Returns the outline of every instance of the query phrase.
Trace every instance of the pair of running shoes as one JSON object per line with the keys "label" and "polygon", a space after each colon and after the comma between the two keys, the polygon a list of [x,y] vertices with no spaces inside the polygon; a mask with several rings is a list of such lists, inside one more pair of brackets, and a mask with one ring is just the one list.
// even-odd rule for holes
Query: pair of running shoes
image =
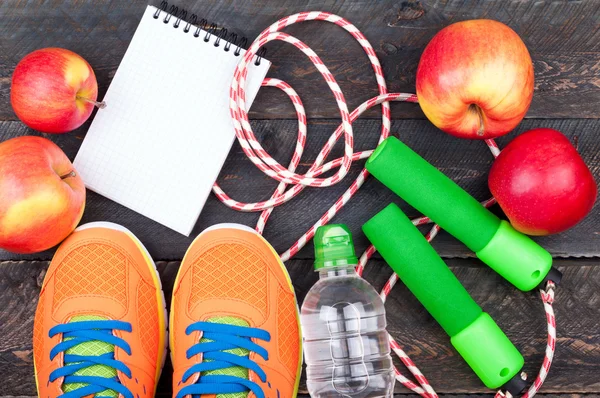
{"label": "pair of running shoes", "polygon": [[236,224],[221,224],[205,230],[191,244],[181,264],[174,284],[169,318],[159,276],[153,261],[142,243],[127,229],[112,223],[91,223],[79,227],[58,249],[45,276],[34,321],[34,356],[35,374],[39,397],[77,398],[82,397],[138,398],[154,396],[169,345],[173,367],[173,397],[199,396],[215,398],[289,398],[297,395],[302,363],[301,335],[296,300],[290,277],[275,250],[255,230]]}

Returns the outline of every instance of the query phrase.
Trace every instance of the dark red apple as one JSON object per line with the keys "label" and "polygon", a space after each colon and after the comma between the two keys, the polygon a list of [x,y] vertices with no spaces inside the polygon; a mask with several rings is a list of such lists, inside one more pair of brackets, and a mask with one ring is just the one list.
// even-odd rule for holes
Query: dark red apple
{"label": "dark red apple", "polygon": [[492,166],[488,180],[490,190],[515,228],[528,235],[546,235],[565,231],[580,222],[592,210],[597,194],[597,187],[591,172],[568,138],[558,131],[546,128],[537,128],[524,133],[516,138],[506,146]]}

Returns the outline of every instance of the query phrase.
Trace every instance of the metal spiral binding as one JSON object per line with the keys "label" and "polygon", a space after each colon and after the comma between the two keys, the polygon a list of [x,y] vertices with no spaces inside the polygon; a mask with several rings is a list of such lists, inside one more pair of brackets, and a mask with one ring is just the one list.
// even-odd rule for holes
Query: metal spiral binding
{"label": "metal spiral binding", "polygon": [[[221,41],[225,41],[224,51],[228,53],[233,45],[235,48],[232,55],[239,56],[242,49],[245,49],[248,44],[248,39],[245,37],[239,37],[235,32],[230,32],[224,27],[219,28],[217,24],[213,23],[209,23],[205,18],[199,19],[197,15],[192,13],[189,19],[187,10],[178,7],[174,5],[169,6],[168,1],[162,1],[153,15],[154,19],[159,19],[161,13],[165,13],[162,23],[169,24],[173,17],[175,20],[172,26],[176,29],[180,28],[181,22],[185,23],[183,30],[184,33],[189,33],[194,26],[195,29],[193,35],[195,37],[200,37],[202,29],[206,32],[203,38],[203,42],[209,42],[212,35],[216,37],[213,44],[216,48],[221,46]],[[263,47],[257,52],[254,64],[259,66],[266,53],[266,48]]]}

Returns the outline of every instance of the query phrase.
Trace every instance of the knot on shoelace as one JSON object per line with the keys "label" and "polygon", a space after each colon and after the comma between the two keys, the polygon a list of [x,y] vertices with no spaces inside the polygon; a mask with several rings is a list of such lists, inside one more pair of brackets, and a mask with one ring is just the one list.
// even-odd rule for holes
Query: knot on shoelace
{"label": "knot on shoelace", "polygon": [[257,363],[246,356],[240,356],[225,351],[241,348],[254,353],[268,361],[268,353],[266,349],[253,342],[252,338],[265,341],[270,341],[270,334],[263,329],[207,322],[198,322],[189,326],[186,330],[187,335],[197,332],[202,332],[202,341],[192,346],[186,353],[188,359],[201,353],[203,358],[202,362],[191,366],[183,375],[182,382],[186,382],[193,375],[200,373],[200,377],[196,383],[183,388],[177,393],[177,398],[182,398],[188,395],[217,394],[224,394],[241,393],[251,391],[259,398],[265,397],[261,387],[256,383],[245,378],[225,374],[213,375],[202,375],[203,372],[207,372],[237,367],[245,368],[255,373],[264,384],[266,380],[266,374]]}
{"label": "knot on shoelace", "polygon": [[131,370],[122,362],[114,359],[114,352],[104,353],[97,355],[79,355],[68,352],[82,344],[99,342],[108,344],[121,349],[131,356],[131,348],[126,341],[114,335],[113,331],[118,331],[132,332],[132,327],[130,323],[112,320],[91,320],[89,321],[80,321],[57,325],[49,330],[50,338],[62,333],[62,341],[53,348],[50,353],[50,361],[60,354],[64,352],[64,365],[50,373],[49,381],[53,382],[63,376],[63,385],[74,384],[81,386],[61,395],[62,398],[80,398],[110,390],[127,398],[133,398],[133,394],[114,377],[105,377],[93,375],[82,375],[82,370],[99,365],[111,368],[121,372],[131,379]]}

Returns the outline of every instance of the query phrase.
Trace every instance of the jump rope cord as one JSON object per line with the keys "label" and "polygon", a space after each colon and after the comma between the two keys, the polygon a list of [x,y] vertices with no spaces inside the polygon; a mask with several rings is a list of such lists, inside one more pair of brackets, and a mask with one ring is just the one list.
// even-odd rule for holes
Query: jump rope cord
{"label": "jump rope cord", "polygon": [[[233,209],[246,212],[261,212],[256,228],[261,235],[274,208],[288,201],[297,195],[306,187],[325,187],[334,185],[345,177],[354,161],[368,158],[374,150],[354,152],[352,123],[367,110],[381,104],[382,114],[382,127],[379,143],[390,135],[390,101],[418,102],[416,95],[403,93],[388,93],[381,65],[372,46],[361,32],[347,20],[327,12],[304,12],[283,18],[264,30],[252,44],[236,68],[230,89],[230,113],[237,138],[245,154],[261,171],[280,182],[270,199],[261,202],[245,203],[232,199],[215,183],[212,191],[224,204]],[[295,151],[287,168],[281,165],[264,150],[254,135],[247,113],[245,91],[248,67],[259,49],[267,43],[276,40],[292,44],[304,53],[319,71],[328,85],[338,105],[342,121],[341,125],[335,130],[319,153],[315,161],[305,174],[297,174],[295,171],[301,159],[307,139],[307,121],[305,109],[299,96],[289,84],[278,79],[267,78],[262,82],[262,86],[276,87],[284,92],[293,103],[298,119],[298,133]],[[379,95],[366,101],[350,113],[343,93],[334,77],[316,53],[300,40],[281,31],[286,26],[309,20],[318,20],[333,23],[343,28],[357,40],[369,58],[376,77]],[[369,173],[364,168],[345,192],[326,213],[281,256],[282,261],[287,261],[301,250],[313,236],[318,227],[327,224],[361,187]],[[555,347],[555,323],[552,305],[554,298],[554,284],[549,282],[547,288],[541,292],[548,323],[548,339],[545,357],[539,374],[531,387],[523,396],[529,398],[535,395],[545,380],[551,364]],[[395,367],[396,380],[422,397],[433,398],[438,396],[426,378],[393,338],[388,336],[391,348],[417,380],[418,385],[406,377]],[[344,138],[344,156],[323,164],[333,147],[343,134]],[[361,256],[357,270],[361,277],[368,261],[376,251],[372,244]],[[380,294],[384,302],[399,278],[393,273]],[[495,158],[501,152],[494,140],[485,141]],[[428,241],[432,241],[441,228],[435,223],[426,236]],[[420,217],[412,220],[416,226],[432,223],[428,217]],[[482,202],[486,208],[496,203],[495,198]],[[330,177],[319,178],[323,173],[337,169]],[[511,397],[509,393],[499,391],[495,397]]]}

